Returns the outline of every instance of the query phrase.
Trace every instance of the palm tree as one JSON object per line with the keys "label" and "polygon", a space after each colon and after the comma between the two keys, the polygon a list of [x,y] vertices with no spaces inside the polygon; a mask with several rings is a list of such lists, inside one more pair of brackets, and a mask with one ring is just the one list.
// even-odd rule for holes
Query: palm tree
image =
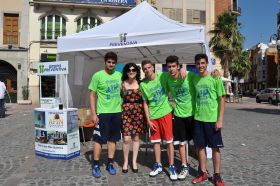
{"label": "palm tree", "polygon": [[227,12],[226,12],[219,16],[218,15],[218,20],[215,24],[215,28],[208,33],[214,34],[209,43],[209,44],[215,56],[221,59],[221,64],[224,71],[224,77],[228,77],[229,76],[228,71],[229,67],[234,59],[237,58],[241,54],[242,50],[242,44],[244,40],[244,38],[240,32],[239,29],[240,26],[238,25],[236,16]]}
{"label": "palm tree", "polygon": [[251,68],[251,63],[249,59],[249,52],[245,51],[243,51],[240,56],[236,59],[234,60],[229,69],[230,73],[236,78],[235,94],[238,94],[238,83],[241,78],[244,78],[245,75],[250,72]]}

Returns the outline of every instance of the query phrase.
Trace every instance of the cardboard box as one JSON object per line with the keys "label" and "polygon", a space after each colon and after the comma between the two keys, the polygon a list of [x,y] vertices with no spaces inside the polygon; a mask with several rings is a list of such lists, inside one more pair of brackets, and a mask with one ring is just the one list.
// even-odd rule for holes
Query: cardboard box
{"label": "cardboard box", "polygon": [[81,108],[79,109],[78,110],[78,121],[80,126],[82,126],[86,124],[92,123],[91,118],[91,113],[90,109],[85,108]]}

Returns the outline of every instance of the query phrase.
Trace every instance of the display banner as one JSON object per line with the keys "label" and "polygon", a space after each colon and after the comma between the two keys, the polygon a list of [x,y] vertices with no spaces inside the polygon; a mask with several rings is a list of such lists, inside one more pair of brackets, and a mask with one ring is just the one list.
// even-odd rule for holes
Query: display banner
{"label": "display banner", "polygon": [[68,74],[68,61],[58,61],[54,62],[50,62],[38,63],[38,75],[51,75],[64,74]]}
{"label": "display banner", "polygon": [[51,159],[70,159],[76,156],[80,156],[80,142],[78,126],[78,118],[76,110],[61,110],[43,109],[35,109],[34,115],[35,133],[35,154],[41,156]]}
{"label": "display banner", "polygon": [[49,130],[59,131],[63,131],[67,132],[67,112],[61,111],[52,111],[50,112],[46,112],[46,129]]}
{"label": "display banner", "polygon": [[119,5],[124,6],[122,5],[126,5],[131,6],[136,4],[135,1],[136,0],[67,0],[67,2],[71,1],[69,2],[85,3],[89,3],[104,4]]}

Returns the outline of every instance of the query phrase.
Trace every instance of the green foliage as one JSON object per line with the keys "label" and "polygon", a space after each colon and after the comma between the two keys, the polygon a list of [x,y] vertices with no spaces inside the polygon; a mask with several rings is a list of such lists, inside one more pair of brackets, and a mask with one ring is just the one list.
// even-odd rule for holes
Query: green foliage
{"label": "green foliage", "polygon": [[215,25],[215,29],[210,31],[210,33],[214,35],[213,36],[210,41],[209,45],[212,49],[214,55],[221,59],[221,64],[224,70],[224,76],[228,78],[228,72],[229,66],[231,66],[232,61],[240,55],[242,51],[242,44],[244,40],[244,38],[240,32],[239,30],[239,26],[237,22],[237,17],[227,12],[226,12],[219,16],[218,15],[218,19]]}
{"label": "green foliage", "polygon": [[28,100],[29,96],[29,90],[28,86],[22,86],[22,92],[23,100]]}
{"label": "green foliage", "polygon": [[231,74],[239,79],[243,78],[249,72],[251,68],[251,63],[249,59],[249,53],[246,51],[244,51],[239,57],[234,60],[229,69],[229,70]]}

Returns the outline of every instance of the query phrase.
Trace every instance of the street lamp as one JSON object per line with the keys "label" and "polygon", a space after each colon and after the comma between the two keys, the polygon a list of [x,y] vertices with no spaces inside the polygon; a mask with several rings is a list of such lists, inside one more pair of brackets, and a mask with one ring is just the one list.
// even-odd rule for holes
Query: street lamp
{"label": "street lamp", "polygon": [[280,70],[280,63],[279,65],[280,61],[280,32],[278,29],[278,34],[273,34],[270,38],[270,43],[268,45],[271,47],[276,47],[277,49],[278,57],[277,61],[278,59],[277,66],[277,77],[276,75],[277,79],[276,77],[277,83],[277,89],[279,88],[279,84]]}

